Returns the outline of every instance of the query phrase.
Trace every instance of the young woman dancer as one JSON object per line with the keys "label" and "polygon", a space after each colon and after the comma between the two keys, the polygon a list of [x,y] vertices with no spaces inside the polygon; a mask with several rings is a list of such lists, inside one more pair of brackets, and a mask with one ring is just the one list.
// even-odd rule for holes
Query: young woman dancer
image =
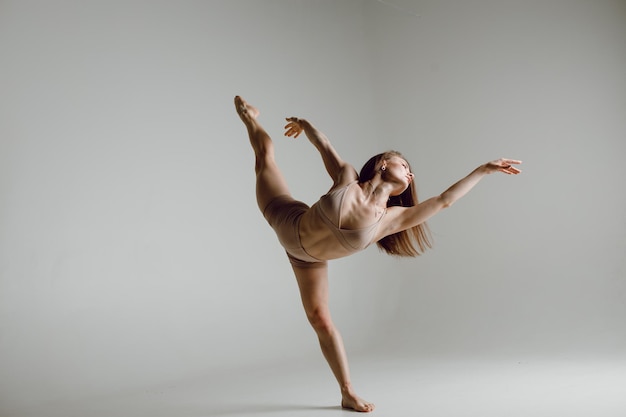
{"label": "young woman dancer", "polygon": [[522,171],[512,165],[522,162],[510,159],[499,159],[480,166],[439,195],[418,203],[413,181],[414,176],[407,161],[399,153],[392,151],[373,156],[359,173],[339,156],[326,137],[306,120],[294,117],[287,118],[285,136],[296,137],[303,132],[320,153],[325,167],[333,182],[332,189],[311,207],[292,197],[286,182],[274,159],[273,141],[258,122],[259,110],[237,95],[234,100],[237,112],[247,129],[250,141],[255,154],[256,192],[258,206],[286,251],[296,277],[307,318],[317,334],[322,352],[339,384],[342,397],[341,406],[363,412],[371,412],[375,406],[357,396],[351,384],[348,363],[341,336],[332,321],[328,303],[328,260],[344,257],[364,249],[374,242],[389,254],[403,256],[416,256],[431,246],[425,221],[466,194],[486,175],[496,172],[516,175]]}

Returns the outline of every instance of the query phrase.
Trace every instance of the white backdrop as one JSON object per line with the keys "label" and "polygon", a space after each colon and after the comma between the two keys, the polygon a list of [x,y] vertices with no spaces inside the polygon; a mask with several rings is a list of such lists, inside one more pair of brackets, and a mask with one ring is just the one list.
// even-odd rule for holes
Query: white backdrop
{"label": "white backdrop", "polygon": [[264,124],[276,140],[277,156],[296,196],[311,203],[331,185],[315,150],[307,141],[282,138],[284,116],[307,117],[329,135],[339,152],[358,168],[369,156],[387,149],[401,150],[413,164],[422,198],[438,193],[480,163],[501,156],[524,159],[524,174],[518,177],[490,176],[461,202],[431,221],[436,248],[419,259],[396,260],[373,249],[331,264],[331,305],[350,353],[409,351],[416,354],[489,355],[609,355],[622,353],[626,345],[625,200],[620,166],[626,130],[626,6],[620,1],[357,1],[221,1],[196,2],[2,1],[0,5],[0,365],[0,415],[18,414],[23,407],[194,377],[281,360],[319,356],[317,342],[304,317],[288,262],[254,202],[253,154],[231,101],[237,93],[260,107]]}

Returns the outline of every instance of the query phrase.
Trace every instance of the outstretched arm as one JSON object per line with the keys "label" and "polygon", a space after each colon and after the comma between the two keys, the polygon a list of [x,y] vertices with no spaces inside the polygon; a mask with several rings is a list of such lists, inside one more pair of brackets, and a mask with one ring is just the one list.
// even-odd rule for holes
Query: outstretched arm
{"label": "outstretched arm", "polygon": [[328,173],[336,185],[344,181],[353,179],[357,177],[357,173],[351,165],[342,160],[326,136],[318,130],[307,120],[294,117],[286,118],[288,122],[286,126],[285,136],[297,138],[303,130],[309,140],[316,148],[319,152],[321,156],[326,169]]}
{"label": "outstretched arm", "polygon": [[479,166],[469,174],[451,186],[439,196],[433,197],[413,207],[390,207],[387,214],[391,216],[391,221],[389,234],[408,229],[422,223],[443,209],[449,207],[465,195],[485,176],[496,172],[500,172],[511,175],[519,174],[522,171],[512,165],[517,164],[521,164],[521,161],[509,159],[499,159]]}
{"label": "outstretched arm", "polygon": [[502,172],[511,175],[519,174],[522,171],[512,165],[515,164],[521,164],[521,161],[508,159],[499,159],[480,166],[473,171],[467,176],[451,186],[439,196],[442,202],[444,207],[449,207],[466,194],[486,175],[496,172]]}

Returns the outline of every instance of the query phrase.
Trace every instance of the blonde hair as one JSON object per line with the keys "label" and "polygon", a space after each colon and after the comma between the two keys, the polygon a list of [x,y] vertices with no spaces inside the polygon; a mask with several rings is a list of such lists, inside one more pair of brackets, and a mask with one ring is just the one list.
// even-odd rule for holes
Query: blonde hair
{"label": "blonde hair", "polygon": [[[397,256],[410,257],[415,257],[420,255],[428,248],[432,247],[430,230],[426,222],[402,231],[384,237],[377,242],[377,246],[388,254]],[[399,157],[406,161],[402,154],[396,151],[388,151],[374,156],[367,161],[362,168],[359,174],[359,182],[363,183],[372,179],[382,166],[384,161],[388,160],[393,157]],[[390,197],[386,207],[397,206],[409,207],[418,204],[417,192],[415,182],[413,181],[401,195]],[[410,170],[410,166],[407,160]]]}

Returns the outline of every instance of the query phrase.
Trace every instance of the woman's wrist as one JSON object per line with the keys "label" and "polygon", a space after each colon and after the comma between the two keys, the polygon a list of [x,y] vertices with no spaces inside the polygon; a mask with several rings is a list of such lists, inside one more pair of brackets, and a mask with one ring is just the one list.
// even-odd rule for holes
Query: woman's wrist
{"label": "woman's wrist", "polygon": [[483,164],[478,167],[477,167],[475,171],[481,174],[486,175],[491,173],[491,172],[488,167],[488,164]]}

